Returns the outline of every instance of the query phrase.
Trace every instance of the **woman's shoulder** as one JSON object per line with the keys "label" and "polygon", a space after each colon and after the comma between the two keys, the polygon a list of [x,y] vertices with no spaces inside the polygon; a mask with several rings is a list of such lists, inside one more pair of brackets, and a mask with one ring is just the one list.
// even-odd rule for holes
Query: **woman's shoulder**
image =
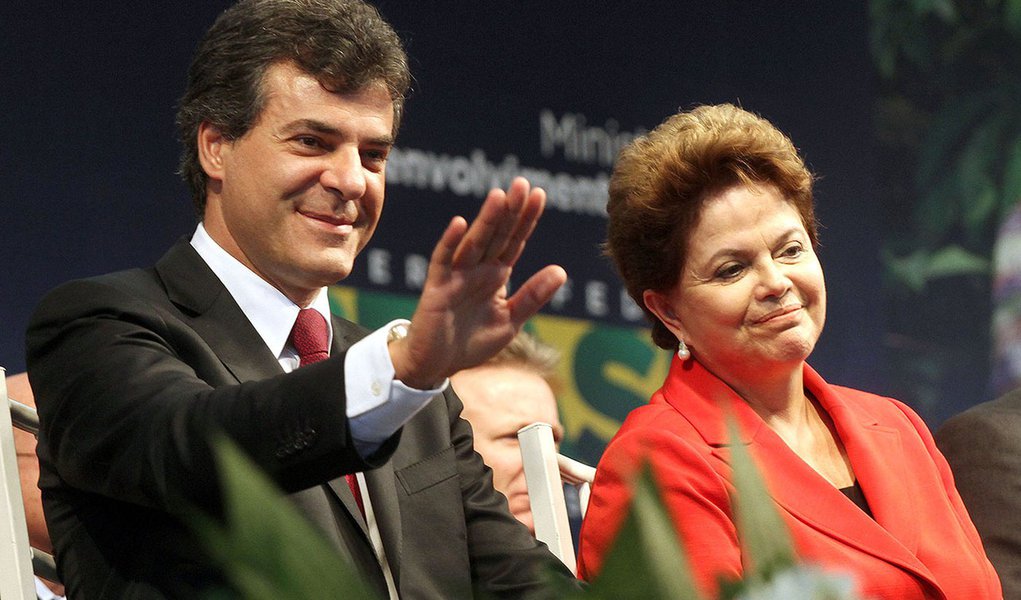
{"label": "woman's shoulder", "polygon": [[603,457],[634,460],[643,458],[658,461],[670,456],[675,457],[679,454],[688,456],[711,453],[711,449],[691,423],[681,413],[664,401],[654,396],[650,403],[631,411],[604,451]]}
{"label": "woman's shoulder", "polygon": [[676,409],[668,403],[657,392],[648,403],[631,411],[625,419],[614,438],[629,438],[653,434],[660,431],[666,434],[685,437],[694,431],[689,421]]}
{"label": "woman's shoulder", "polygon": [[880,425],[895,426],[903,424],[910,424],[914,429],[925,428],[924,423],[920,416],[907,404],[894,398],[848,387],[834,385],[830,385],[831,390],[842,398],[852,410],[862,416],[874,419],[876,423]]}

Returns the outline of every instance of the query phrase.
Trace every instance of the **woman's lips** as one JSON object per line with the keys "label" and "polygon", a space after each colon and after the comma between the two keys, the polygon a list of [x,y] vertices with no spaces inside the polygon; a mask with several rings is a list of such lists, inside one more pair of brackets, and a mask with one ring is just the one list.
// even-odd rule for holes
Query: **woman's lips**
{"label": "woman's lips", "polygon": [[757,324],[761,324],[781,318],[801,310],[804,306],[798,302],[793,304],[787,305],[774,310],[761,317],[754,322]]}

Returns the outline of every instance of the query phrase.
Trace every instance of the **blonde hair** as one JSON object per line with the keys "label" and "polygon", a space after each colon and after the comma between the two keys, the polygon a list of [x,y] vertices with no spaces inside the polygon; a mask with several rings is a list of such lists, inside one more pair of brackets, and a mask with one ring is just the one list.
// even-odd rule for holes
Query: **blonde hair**
{"label": "blonde hair", "polygon": [[559,351],[541,341],[527,332],[522,330],[513,338],[511,342],[485,364],[489,366],[518,366],[537,373],[549,382],[554,376],[560,357]]}

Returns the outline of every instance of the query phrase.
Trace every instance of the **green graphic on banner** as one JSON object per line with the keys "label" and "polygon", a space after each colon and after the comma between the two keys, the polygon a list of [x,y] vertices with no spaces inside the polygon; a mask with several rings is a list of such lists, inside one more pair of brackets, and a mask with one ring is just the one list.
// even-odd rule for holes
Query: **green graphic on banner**
{"label": "green graphic on banner", "polygon": [[[647,329],[609,326],[590,320],[538,314],[525,325],[528,331],[561,353],[558,375],[557,397],[565,435],[560,448],[564,453],[589,464],[597,463],[607,442],[614,434],[629,411],[645,403],[665,379],[671,354],[652,345]],[[396,318],[411,318],[417,297],[366,291],[344,286],[333,286],[329,289],[332,313],[370,328],[377,328]]]}

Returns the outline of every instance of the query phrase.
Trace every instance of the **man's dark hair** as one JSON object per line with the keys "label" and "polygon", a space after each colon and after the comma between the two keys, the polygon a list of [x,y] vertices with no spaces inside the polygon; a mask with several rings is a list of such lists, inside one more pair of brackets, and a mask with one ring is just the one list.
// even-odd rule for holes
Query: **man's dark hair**
{"label": "man's dark hair", "polygon": [[179,171],[191,190],[194,204],[200,219],[205,210],[207,177],[199,161],[197,135],[201,124],[206,121],[218,128],[229,141],[239,139],[253,126],[264,107],[265,99],[262,88],[265,74],[271,65],[289,62],[315,78],[328,90],[339,93],[354,92],[372,84],[384,84],[394,104],[393,135],[397,132],[410,79],[406,53],[397,34],[373,7],[359,0],[242,0],[218,17],[199,45],[189,71],[187,89],[179,104],[177,126],[183,147]]}

